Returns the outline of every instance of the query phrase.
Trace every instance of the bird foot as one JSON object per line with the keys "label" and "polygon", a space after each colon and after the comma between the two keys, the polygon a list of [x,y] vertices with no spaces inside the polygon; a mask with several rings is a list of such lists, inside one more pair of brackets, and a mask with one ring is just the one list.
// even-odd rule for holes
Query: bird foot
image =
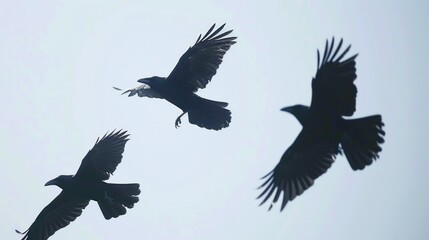
{"label": "bird foot", "polygon": [[181,121],[180,117],[178,117],[175,122],[175,128],[178,129],[176,128],[180,127]]}
{"label": "bird foot", "polygon": [[186,111],[184,112],[180,115],[178,117],[175,122],[175,124],[176,130],[179,126],[180,128],[181,120],[180,118],[185,114],[186,114]]}

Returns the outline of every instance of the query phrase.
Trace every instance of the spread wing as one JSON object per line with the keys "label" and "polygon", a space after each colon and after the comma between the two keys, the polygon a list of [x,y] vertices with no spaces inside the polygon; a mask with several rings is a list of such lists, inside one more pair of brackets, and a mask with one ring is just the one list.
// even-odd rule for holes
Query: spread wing
{"label": "spread wing", "polygon": [[65,227],[75,220],[79,216],[81,215],[84,208],[88,205],[90,200],[70,195],[63,191],[57,196],[57,197],[42,210],[28,230],[23,233],[16,230],[17,233],[25,234],[22,240],[30,239],[28,240],[43,240],[48,239],[52,235],[58,230]]}
{"label": "spread wing", "polygon": [[342,60],[352,45],[350,45],[337,57],[338,54],[342,45],[343,40],[341,39],[334,52],[334,39],[333,37],[331,44],[326,40],[325,50],[322,59],[320,63],[320,56],[318,50],[318,69],[315,77],[312,82],[312,96],[311,109],[320,112],[331,114],[335,114],[339,116],[351,116],[354,112],[356,108],[356,101],[357,89],[353,82],[356,78],[355,57],[356,59],[357,54],[345,60]]}
{"label": "spread wing", "polygon": [[[156,91],[146,84],[142,84],[134,88],[132,88],[127,90],[122,93],[123,94],[129,93],[128,97],[134,96],[136,94],[140,97],[158,98],[163,99],[163,97]],[[115,87],[113,87],[114,89],[119,91],[123,91],[122,89]]]}
{"label": "spread wing", "polygon": [[118,165],[122,159],[122,154],[124,150],[125,145],[128,140],[127,137],[130,135],[125,131],[120,130],[118,131],[113,131],[109,134],[106,133],[102,138],[97,140],[94,146],[86,155],[82,161],[80,166],[75,176],[76,179],[94,179],[105,180],[109,179],[110,175],[115,171]]}
{"label": "spread wing", "polygon": [[258,199],[263,198],[263,199],[260,205],[264,204],[274,193],[274,197],[269,209],[270,210],[279,199],[282,192],[283,194],[282,198],[281,211],[282,211],[288,202],[292,200],[297,196],[301,195],[304,191],[313,185],[314,180],[326,172],[334,161],[336,153],[338,153],[338,144],[318,144],[307,147],[303,143],[302,138],[305,138],[302,131],[293,144],[283,155],[280,161],[274,169],[264,177],[265,181],[259,188],[264,188],[263,192],[258,197]]}
{"label": "spread wing", "polygon": [[199,89],[205,88],[208,83],[216,73],[217,70],[222,61],[224,55],[231,46],[237,42],[234,41],[236,37],[224,37],[230,34],[232,30],[219,34],[224,27],[226,25],[224,24],[213,32],[212,32],[215,27],[215,23],[203,37],[199,36],[195,44],[191,47],[182,55],[177,64],[167,79],[169,79],[171,84],[176,84],[187,91],[195,92]]}

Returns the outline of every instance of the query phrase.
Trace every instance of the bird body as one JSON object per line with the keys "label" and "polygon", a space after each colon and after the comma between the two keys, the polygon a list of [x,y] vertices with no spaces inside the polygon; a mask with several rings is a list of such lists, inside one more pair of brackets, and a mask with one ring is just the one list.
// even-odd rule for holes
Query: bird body
{"label": "bird body", "polygon": [[[181,57],[169,76],[165,78],[156,76],[137,80],[143,85],[124,91],[123,94],[129,93],[128,97],[136,94],[141,97],[161,98],[166,100],[181,109],[183,112],[176,120],[175,124],[176,128],[180,126],[181,121],[180,119],[184,114],[188,113],[190,123],[208,129],[219,130],[228,126],[231,121],[231,113],[227,108],[227,103],[205,99],[195,94],[196,90],[205,88],[212,78],[216,73],[219,66],[223,60],[223,56],[227,51],[235,42],[236,37],[224,37],[232,32],[232,30],[222,33],[219,32],[224,28],[225,24],[214,31],[215,23],[203,37],[199,36],[195,44],[186,51]],[[121,90],[119,88],[114,89]]]}
{"label": "bird body", "polygon": [[94,180],[90,181],[74,178],[73,175],[62,175],[46,183],[44,186],[55,185],[61,188],[62,190],[67,192],[67,193],[91,200],[98,201],[106,195],[106,185],[108,184],[100,180]]}
{"label": "bird body", "polygon": [[150,86],[150,88],[162,95],[164,99],[171,103],[182,110],[182,111],[187,112],[191,107],[192,103],[195,99],[197,95],[192,92],[182,91],[175,86],[170,83],[170,79],[166,78],[158,77],[153,77],[146,79],[146,78],[138,80],[138,82],[146,84]]}
{"label": "bird body", "polygon": [[352,116],[355,111],[357,89],[353,82],[356,78],[355,59],[357,54],[345,60],[341,60],[349,50],[350,46],[336,58],[342,44],[342,39],[334,51],[334,38],[330,45],[326,42],[325,51],[321,60],[318,51],[318,68],[315,77],[312,82],[312,100],[310,106],[296,105],[281,109],[295,116],[303,128],[291,146],[285,151],[276,167],[264,177],[265,181],[259,188],[265,188],[257,198],[263,198],[261,206],[274,194],[273,200],[269,209],[277,202],[282,194],[281,210],[283,210],[287,203],[303,193],[307,189],[313,185],[314,181],[329,169],[338,154],[344,153],[353,170],[360,170],[371,164],[374,160],[378,158],[378,154],[381,150],[380,144],[384,142],[383,122],[380,115],[375,115],[358,119],[344,119],[343,116]]}
{"label": "bird body", "polygon": [[24,234],[23,240],[46,240],[58,230],[68,225],[78,217],[91,200],[97,201],[105,219],[115,218],[126,213],[126,208],[133,208],[134,204],[139,201],[138,195],[140,194],[139,184],[135,183],[127,184],[114,184],[105,182],[116,169],[117,165],[121,162],[122,156],[126,142],[128,141],[126,131],[114,131],[97,140],[93,148],[87,153],[75,175],[62,175],[47,182],[44,186],[55,185],[61,188],[62,192],[50,203],[41,211],[27,231],[18,233]]}

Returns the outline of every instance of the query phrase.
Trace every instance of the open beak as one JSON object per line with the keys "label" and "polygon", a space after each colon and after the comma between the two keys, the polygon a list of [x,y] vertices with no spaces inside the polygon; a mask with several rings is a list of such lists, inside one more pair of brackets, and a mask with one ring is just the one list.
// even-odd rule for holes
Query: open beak
{"label": "open beak", "polygon": [[54,179],[49,181],[43,186],[57,185],[57,183],[56,179]]}

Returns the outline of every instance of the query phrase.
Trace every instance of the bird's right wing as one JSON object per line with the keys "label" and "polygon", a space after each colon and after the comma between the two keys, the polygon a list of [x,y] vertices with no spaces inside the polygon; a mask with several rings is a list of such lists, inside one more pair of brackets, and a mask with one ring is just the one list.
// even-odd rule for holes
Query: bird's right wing
{"label": "bird's right wing", "polygon": [[84,208],[88,205],[90,200],[68,194],[66,192],[62,191],[57,197],[42,210],[28,230],[22,233],[16,230],[17,233],[24,234],[23,240],[31,240],[35,239],[40,240],[46,240],[58,230],[67,226],[79,216],[80,216]]}
{"label": "bird's right wing", "polygon": [[355,61],[357,54],[350,57],[350,58],[343,60],[343,58],[347,53],[351,47],[350,45],[337,57],[343,41],[341,39],[334,51],[334,39],[333,38],[330,44],[327,40],[322,60],[320,61],[319,51],[317,51],[318,61],[318,68],[315,77],[312,82],[312,98],[310,108],[314,111],[329,114],[335,114],[339,116],[350,116],[355,112],[356,106],[357,87],[353,84],[357,76],[356,74]]}
{"label": "bird's right wing", "polygon": [[[134,96],[136,94],[140,97],[158,98],[163,99],[163,98],[158,92],[153,89],[148,85],[143,83],[143,84],[140,85],[134,88],[129,89],[123,92],[122,94],[130,93],[128,95],[128,97]],[[122,89],[115,87],[113,87],[114,89],[119,91],[123,91]]]}
{"label": "bird's right wing", "polygon": [[120,130],[118,131],[113,131],[109,134],[106,133],[101,139],[98,138],[94,146],[87,154],[84,158],[77,172],[74,177],[79,180],[88,179],[92,179],[107,180],[114,171],[122,159],[122,154],[124,151],[125,145],[128,140],[127,137],[130,135],[125,131]]}
{"label": "bird's right wing", "polygon": [[301,133],[295,142],[283,155],[280,161],[274,169],[262,178],[265,182],[258,188],[264,188],[263,192],[257,197],[263,199],[260,205],[264,204],[273,194],[275,192],[272,204],[269,206],[269,211],[278,200],[282,192],[283,194],[281,208],[281,212],[288,202],[292,200],[297,196],[302,194],[307,189],[313,185],[314,180],[326,172],[334,161],[336,153],[338,153],[338,145],[320,144],[316,144],[305,148],[297,147],[296,143],[301,142],[299,138],[304,137]]}

